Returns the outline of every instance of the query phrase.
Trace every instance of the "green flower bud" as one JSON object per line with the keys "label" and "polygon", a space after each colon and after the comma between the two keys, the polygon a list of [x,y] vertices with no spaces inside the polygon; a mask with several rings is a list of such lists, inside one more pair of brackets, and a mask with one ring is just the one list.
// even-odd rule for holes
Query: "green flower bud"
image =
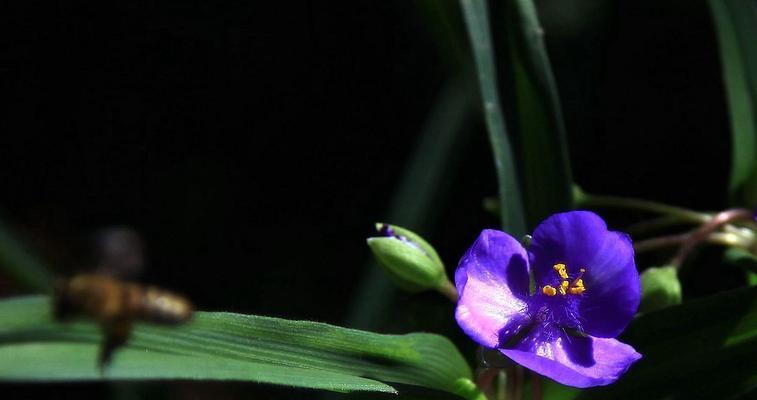
{"label": "green flower bud", "polygon": [[639,309],[640,312],[648,312],[674,305],[680,304],[682,300],[682,294],[681,285],[675,268],[670,266],[662,267],[650,267],[641,274],[642,293],[641,302]]}
{"label": "green flower bud", "polygon": [[381,236],[368,238],[367,242],[378,261],[384,268],[388,275],[398,286],[407,291],[416,292],[429,289],[446,290],[451,285],[447,278],[443,264],[437,253],[430,244],[413,232],[397,226],[378,223],[375,227]]}

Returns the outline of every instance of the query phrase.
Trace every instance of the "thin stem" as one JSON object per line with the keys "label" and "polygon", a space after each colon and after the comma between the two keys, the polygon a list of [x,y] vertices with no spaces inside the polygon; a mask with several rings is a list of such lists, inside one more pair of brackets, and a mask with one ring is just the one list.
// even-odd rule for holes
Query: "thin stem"
{"label": "thin stem", "polygon": [[535,373],[531,373],[532,391],[532,400],[542,400],[542,387],[541,376]]}
{"label": "thin stem", "polygon": [[445,281],[441,286],[437,288],[437,291],[449,298],[453,303],[457,303],[459,298],[459,294],[456,288],[449,280],[445,280]]}
{"label": "thin stem", "polygon": [[482,392],[489,398],[493,397],[493,384],[495,379],[498,375],[500,369],[494,368],[483,368],[478,370],[477,369],[476,380],[476,385],[479,389]]}
{"label": "thin stem", "polygon": [[753,218],[754,212],[748,209],[729,209],[721,212],[717,214],[704,224],[688,236],[677,252],[676,256],[672,259],[670,264],[677,268],[681,266],[688,255],[698,244],[705,241],[722,226],[731,222],[745,219],[750,220]]}
{"label": "thin stem", "polygon": [[607,207],[633,209],[674,216],[686,221],[699,224],[708,222],[712,217],[708,214],[666,204],[642,199],[613,196],[596,195],[580,192],[575,195],[576,205],[580,207]]}
{"label": "thin stem", "polygon": [[692,221],[683,219],[678,216],[668,215],[662,216],[636,223],[626,228],[624,231],[633,236],[642,235],[651,232],[679,225],[687,224],[691,224]]}
{"label": "thin stem", "polygon": [[524,377],[525,373],[523,367],[517,364],[514,369],[515,382],[514,387],[514,393],[513,400],[523,400],[523,395]]}
{"label": "thin stem", "polygon": [[[690,239],[694,232],[688,232],[681,234],[663,236],[645,240],[639,241],[634,244],[634,249],[636,253],[641,253],[664,248],[680,246]],[[748,248],[750,244],[749,240],[738,234],[727,232],[713,232],[706,238],[705,242],[730,247],[737,247]]]}
{"label": "thin stem", "polygon": [[496,398],[498,400],[513,400],[513,384],[511,372],[512,368],[499,370],[497,377],[498,383]]}
{"label": "thin stem", "polygon": [[690,233],[662,236],[635,242],[634,245],[634,251],[637,253],[641,253],[658,249],[679,246],[689,237]]}

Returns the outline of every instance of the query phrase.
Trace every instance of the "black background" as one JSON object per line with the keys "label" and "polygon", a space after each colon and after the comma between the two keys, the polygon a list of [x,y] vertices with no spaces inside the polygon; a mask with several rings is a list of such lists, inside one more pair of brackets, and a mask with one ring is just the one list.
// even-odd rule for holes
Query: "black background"
{"label": "black background", "polygon": [[[111,225],[129,225],[141,231],[147,243],[150,265],[142,280],[184,292],[203,310],[225,310],[344,324],[369,255],[364,239],[371,234],[373,221],[382,220],[425,120],[443,86],[460,68],[445,36],[426,11],[431,4],[449,10],[450,32],[461,33],[462,23],[456,2],[359,1],[347,2],[50,2],[18,1],[2,5],[3,47],[0,60],[3,106],[0,170],[3,186],[0,204],[7,218],[29,245],[62,275],[79,267],[81,242],[95,229]],[[725,208],[730,146],[728,122],[715,36],[704,1],[573,1],[539,3],[566,118],[575,181],[591,192],[644,197],[701,209]],[[433,230],[416,227],[436,244],[450,269],[481,229],[498,223],[481,208],[482,198],[496,193],[491,157],[479,111],[468,121],[465,136],[446,172],[441,198],[432,204],[440,218]],[[401,317],[402,324],[389,322],[380,331],[436,330],[454,336],[468,350],[451,317],[452,306],[433,295],[398,295],[411,312],[428,304],[440,310],[431,326],[423,318]],[[312,392],[291,392],[257,385],[173,384],[173,397],[240,395],[304,397]],[[104,385],[12,386],[12,395],[75,396],[111,393]],[[23,292],[1,276],[4,295]]]}

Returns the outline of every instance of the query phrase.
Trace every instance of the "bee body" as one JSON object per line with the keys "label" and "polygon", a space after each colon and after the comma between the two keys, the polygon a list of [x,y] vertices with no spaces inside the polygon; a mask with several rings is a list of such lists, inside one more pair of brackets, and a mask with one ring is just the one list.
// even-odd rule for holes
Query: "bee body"
{"label": "bee body", "polygon": [[193,308],[190,302],[183,297],[165,290],[150,286],[145,286],[130,282],[123,282],[104,274],[81,274],[68,279],[59,281],[56,285],[53,300],[53,316],[61,322],[77,317],[85,317],[94,320],[100,324],[105,334],[105,338],[99,361],[101,368],[108,362],[114,350],[128,341],[133,321],[174,325],[183,323],[191,319]]}

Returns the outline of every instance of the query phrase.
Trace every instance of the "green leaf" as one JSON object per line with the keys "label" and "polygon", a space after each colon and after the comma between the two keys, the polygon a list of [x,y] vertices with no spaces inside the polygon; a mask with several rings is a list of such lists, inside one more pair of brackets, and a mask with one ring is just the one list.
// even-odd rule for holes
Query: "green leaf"
{"label": "green leaf", "polygon": [[710,0],[709,4],[714,18],[717,33],[730,116],[732,140],[732,161],[730,183],[731,195],[741,196],[748,206],[757,206],[757,138],[757,105],[754,101],[757,97],[757,49],[754,45],[754,40],[757,35],[757,5],[751,0]]}
{"label": "green leaf", "polygon": [[544,40],[544,32],[538,19],[536,8],[532,0],[513,0],[512,5],[512,12],[508,12],[507,24],[510,41],[510,52],[514,70],[518,117],[518,129],[521,144],[523,165],[525,202],[530,226],[534,226],[554,212],[572,208],[572,180],[566,140],[566,130],[556,84],[551,68]]}
{"label": "green leaf", "polygon": [[46,292],[50,290],[53,279],[53,275],[49,268],[32,254],[15,236],[4,222],[0,220],[0,267],[6,271],[22,286],[36,292]]}
{"label": "green leaf", "polygon": [[486,123],[494,158],[498,182],[500,216],[503,229],[515,237],[519,237],[527,233],[522,201],[512,149],[508,136],[497,87],[497,83],[494,52],[490,29],[487,5],[485,0],[460,0],[467,29],[476,64]]}
{"label": "green leaf", "polygon": [[0,381],[57,381],[119,379],[163,379],[242,380],[343,392],[354,391],[397,392],[391,383],[403,384],[456,393],[462,390],[459,381],[471,378],[471,371],[455,346],[443,336],[424,333],[414,333],[403,335],[385,335],[337,327],[326,324],[220,312],[196,312],[190,323],[177,327],[137,325],[128,345],[117,351],[112,363],[102,376],[96,367],[96,352],[102,336],[95,324],[84,322],[63,325],[50,320],[48,297],[36,296],[0,301]]}
{"label": "green leaf", "polygon": [[725,292],[646,314],[633,321],[620,340],[634,346],[643,356],[619,381],[609,386],[585,390],[578,395],[578,399],[646,399],[681,398],[730,398],[757,388],[757,293],[757,288],[752,287]]}
{"label": "green leaf", "polygon": [[[442,221],[438,216],[443,199],[438,195],[449,181],[445,179],[455,154],[465,150],[466,143],[462,140],[463,124],[473,112],[476,97],[475,82],[472,69],[466,68],[461,75],[452,79],[446,84],[426,121],[412,155],[409,159],[401,180],[398,185],[385,219],[422,233],[432,231],[434,226]],[[351,304],[347,324],[350,326],[374,330],[385,325],[387,321],[395,317],[398,305],[394,306],[395,285],[386,277],[382,268],[371,261],[366,276],[357,284],[356,295]]]}
{"label": "green leaf", "polygon": [[668,265],[663,267],[650,267],[641,274],[642,295],[639,311],[644,313],[674,305],[680,304],[682,300],[682,291],[676,268]]}
{"label": "green leaf", "polygon": [[753,254],[745,250],[734,248],[729,248],[724,254],[724,260],[739,267],[744,271],[746,283],[750,286],[757,286],[757,257]]}

